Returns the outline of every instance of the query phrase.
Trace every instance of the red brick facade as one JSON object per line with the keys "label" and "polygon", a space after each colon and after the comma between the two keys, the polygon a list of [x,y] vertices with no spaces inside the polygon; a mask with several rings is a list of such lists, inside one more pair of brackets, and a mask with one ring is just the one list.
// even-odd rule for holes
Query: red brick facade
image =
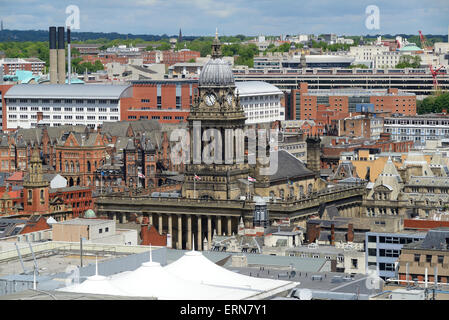
{"label": "red brick facade", "polygon": [[[121,99],[120,120],[127,120],[150,119],[157,120],[162,123],[174,123],[185,122],[190,111],[190,106],[192,105],[195,93],[198,86],[197,81],[177,81],[168,80],[164,81],[145,81],[133,83],[132,93],[132,97]],[[177,86],[181,94],[177,96]],[[158,86],[160,89],[160,95],[158,99]]]}

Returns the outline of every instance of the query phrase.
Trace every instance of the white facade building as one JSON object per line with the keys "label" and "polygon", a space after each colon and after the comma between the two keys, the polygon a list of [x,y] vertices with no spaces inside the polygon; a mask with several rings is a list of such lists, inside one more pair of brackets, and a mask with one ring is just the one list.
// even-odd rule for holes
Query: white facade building
{"label": "white facade building", "polygon": [[51,126],[72,125],[84,125],[94,128],[106,121],[120,121],[120,98],[125,97],[131,97],[132,93],[132,87],[128,85],[102,85],[104,84],[86,85],[76,84],[70,85],[50,84],[32,85],[21,84],[11,87],[5,95],[6,121],[8,129],[21,128],[32,128],[37,126],[37,123]]}
{"label": "white facade building", "polygon": [[386,51],[379,54],[374,55],[374,68],[395,68],[395,66],[399,63],[401,55],[401,53],[399,52],[394,51],[390,52],[391,51]]}
{"label": "white facade building", "polygon": [[236,82],[236,89],[238,92],[240,99],[240,103],[244,109],[247,119],[245,123],[248,124],[267,123],[279,120],[285,120],[285,109],[281,103],[281,99],[284,95],[283,92],[276,87],[268,83],[261,81],[248,81],[246,82]]}
{"label": "white facade building", "polygon": [[350,55],[354,56],[356,61],[373,61],[375,56],[389,51],[389,47],[383,46],[365,45],[363,46],[358,46],[350,47]]}

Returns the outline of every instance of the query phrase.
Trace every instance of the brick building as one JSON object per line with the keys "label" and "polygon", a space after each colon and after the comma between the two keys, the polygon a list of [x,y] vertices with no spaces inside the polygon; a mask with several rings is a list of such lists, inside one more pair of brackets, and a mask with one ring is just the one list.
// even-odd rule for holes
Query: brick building
{"label": "brick building", "polygon": [[199,51],[195,51],[187,50],[183,49],[183,50],[172,52],[174,51],[163,51],[155,50],[142,53],[143,64],[163,63],[168,66],[173,65],[177,63],[188,62],[192,59],[195,59],[201,56],[201,53]]}
{"label": "brick building", "polygon": [[[334,117],[341,118],[347,117],[351,113],[360,112],[360,108],[367,108],[374,112],[379,112],[387,114],[392,114],[396,113],[406,115],[416,115],[416,95],[404,92],[394,88],[386,89],[308,89],[308,83],[302,82],[298,89],[292,89],[287,100],[286,119],[316,120],[324,110],[330,110],[335,112]],[[326,107],[320,109],[319,106]]]}
{"label": "brick building", "polygon": [[88,209],[93,209],[94,205],[92,197],[92,189],[88,187],[73,186],[73,187],[60,188],[56,189],[49,189],[49,196],[51,201],[59,197],[63,200],[66,205],[70,205],[72,208],[72,218],[82,217]]}
{"label": "brick building", "polygon": [[190,108],[192,104],[198,85],[198,81],[188,80],[151,80],[147,81],[136,81],[132,82],[132,96],[128,98],[121,98],[121,112],[120,119],[125,120],[151,119],[156,120],[162,123],[174,123],[185,122],[190,112]]}
{"label": "brick building", "polygon": [[45,67],[45,62],[37,58],[4,58],[0,60],[0,66],[3,66],[3,75],[15,75],[16,71],[21,70],[31,71],[34,74],[43,74]]}
{"label": "brick building", "polygon": [[107,154],[104,141],[100,133],[86,133],[86,134],[71,132],[67,132],[62,138],[61,143],[55,147],[56,155],[56,171],[66,178],[69,186],[92,186],[95,180],[95,172],[97,168],[104,164]]}
{"label": "brick building", "polygon": [[[449,284],[449,228],[439,227],[441,228],[432,229],[428,231],[426,236],[423,240],[404,245],[398,260],[399,262],[398,274],[399,280],[405,280],[414,281],[412,280],[425,281],[426,268],[428,273],[428,281],[432,282],[436,281],[443,284]],[[399,283],[406,284],[404,281]]]}
{"label": "brick building", "polygon": [[141,230],[140,234],[141,240],[141,245],[167,246],[167,234],[161,234],[159,233],[154,225],[149,224],[148,217],[144,217],[141,226]]}

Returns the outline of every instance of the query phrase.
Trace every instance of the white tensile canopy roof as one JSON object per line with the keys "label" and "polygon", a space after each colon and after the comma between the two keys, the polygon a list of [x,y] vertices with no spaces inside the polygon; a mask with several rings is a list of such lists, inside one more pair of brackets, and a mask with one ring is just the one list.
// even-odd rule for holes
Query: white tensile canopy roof
{"label": "white tensile canopy roof", "polygon": [[87,278],[84,282],[59,289],[57,289],[58,291],[71,292],[93,294],[123,296],[126,294],[120,290],[112,285],[111,284],[108,277],[102,276],[98,274],[98,263],[96,260],[96,274],[93,276]]}
{"label": "white tensile canopy roof", "polygon": [[128,296],[153,297],[163,300],[181,300],[185,299],[194,300],[215,300],[238,299],[244,299],[256,293],[251,290],[235,290],[231,288],[224,288],[206,285],[185,280],[168,273],[159,263],[150,261],[144,263],[137,269],[124,275],[118,275],[115,277],[111,277],[110,282],[113,286],[118,288]]}
{"label": "white tensile canopy roof", "polygon": [[236,273],[219,266],[208,259],[200,252],[196,251],[190,251],[185,253],[183,257],[165,267],[168,273],[188,281],[205,284],[213,286],[217,286],[238,289],[252,290],[258,292],[250,298],[256,299],[270,296],[295,287],[300,284],[297,282],[278,280],[263,278],[257,278]]}
{"label": "white tensile canopy roof", "polygon": [[84,282],[66,287],[65,288],[57,289],[59,291],[92,294],[110,295],[117,296],[126,296],[126,294],[119,289],[110,284],[109,278],[104,276],[99,275],[95,275],[87,278]]}
{"label": "white tensile canopy roof", "polygon": [[204,256],[201,252],[189,251],[182,258],[163,268],[159,263],[153,262],[150,252],[150,261],[144,263],[134,271],[127,271],[108,277],[98,275],[98,264],[96,270],[96,275],[87,278],[84,282],[66,287],[57,290],[72,292],[92,294],[103,294],[133,297],[152,297],[162,300],[229,300],[262,299],[295,287],[300,283],[295,282],[249,277],[229,271],[215,264]]}

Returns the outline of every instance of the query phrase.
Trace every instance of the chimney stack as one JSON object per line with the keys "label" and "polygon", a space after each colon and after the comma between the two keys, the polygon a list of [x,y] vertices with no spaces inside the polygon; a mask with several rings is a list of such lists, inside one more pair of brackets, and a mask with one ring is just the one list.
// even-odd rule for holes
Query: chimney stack
{"label": "chimney stack", "polygon": [[351,223],[352,224],[348,224],[347,241],[349,242],[353,242],[354,238],[353,224]]}
{"label": "chimney stack", "polygon": [[68,84],[71,84],[71,31],[69,25],[67,28],[67,35],[68,53],[68,62],[67,60],[68,66]]}
{"label": "chimney stack", "polygon": [[65,68],[65,34],[64,27],[58,27],[58,52],[57,56],[58,64],[57,62],[58,82],[60,84],[65,84],[65,73],[66,75]]}
{"label": "chimney stack", "polygon": [[54,27],[49,27],[49,57],[50,67],[49,65],[50,83],[52,84],[56,84],[58,83],[57,74],[57,59],[56,38],[56,27],[52,26]]}

